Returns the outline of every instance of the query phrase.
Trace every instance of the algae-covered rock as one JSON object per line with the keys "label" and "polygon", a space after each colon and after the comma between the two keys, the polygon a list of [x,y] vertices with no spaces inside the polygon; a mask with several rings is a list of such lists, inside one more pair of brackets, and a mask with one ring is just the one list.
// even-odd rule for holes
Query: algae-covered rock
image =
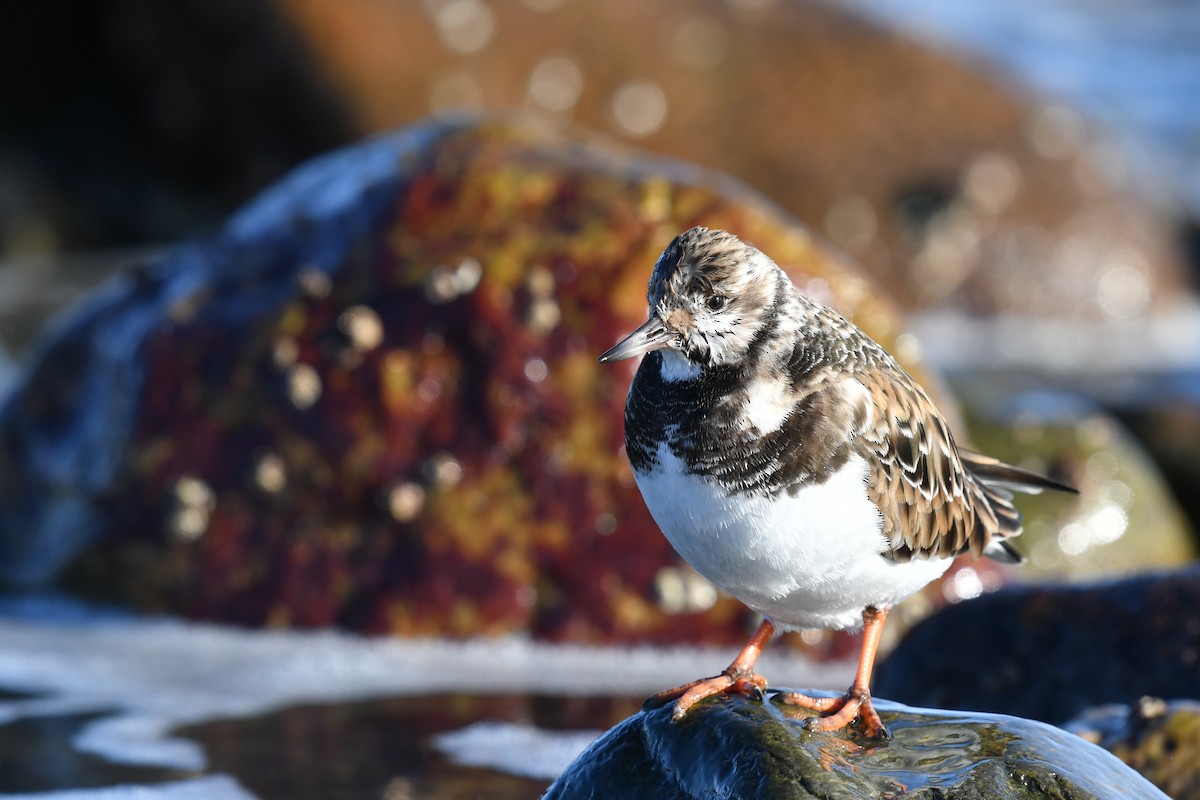
{"label": "algae-covered rock", "polygon": [[1087,710],[1068,723],[1065,728],[1108,750],[1135,769],[1175,800],[1200,800],[1200,702],[1193,700],[1165,701],[1159,698],[1143,697],[1131,705],[1111,704]]}
{"label": "algae-covered rock", "polygon": [[[865,277],[758,195],[712,173],[527,122],[431,122],[315,160],[245,207],[211,240],[189,243],[105,286],[50,331],[0,416],[0,576],[11,583],[44,583],[66,563],[65,585],[138,605],[247,624],[328,625],[412,635],[530,634],[555,639],[734,643],[742,640],[749,611],[698,582],[681,564],[646,512],[622,449],[622,408],[633,366],[602,369],[594,357],[645,319],[645,280],[663,245],[695,223],[728,228],[769,252],[812,295],[833,304],[891,347],[902,329],[899,314]],[[897,348],[908,369],[922,371],[909,352]]]}
{"label": "algae-covered rock", "polygon": [[578,758],[543,796],[549,800],[620,797],[632,800],[683,800],[693,798],[771,798],[777,800],[808,798],[922,798],[942,800],[1044,798],[1164,798],[1156,788],[1108,752],[1072,734],[1041,723],[1009,717],[910,708],[881,700],[875,704],[894,737],[887,743],[861,743],[851,734],[810,733],[800,723],[806,713],[733,695],[701,705],[681,723],[671,722],[671,707],[641,711],[609,731]]}
{"label": "algae-covered rock", "polygon": [[1028,559],[1018,572],[1023,579],[1090,579],[1187,565],[1199,555],[1198,543],[1176,499],[1168,489],[1157,466],[1137,440],[1113,417],[1091,412],[1070,421],[1038,424],[1025,420],[1013,425],[971,425],[972,446],[990,455],[1034,470],[1051,472],[1080,491],[1076,502],[1066,502],[1053,493],[1020,498],[1020,506],[1027,519],[1023,535],[1013,543]]}
{"label": "algae-covered rock", "polygon": [[1089,707],[1105,703],[1131,703],[1141,696],[1195,697],[1200,685],[1200,566],[1194,565],[1181,570],[1071,586],[1011,587],[945,608],[912,629],[889,658],[878,667],[874,687],[879,693],[911,704],[1001,712],[1060,724]]}

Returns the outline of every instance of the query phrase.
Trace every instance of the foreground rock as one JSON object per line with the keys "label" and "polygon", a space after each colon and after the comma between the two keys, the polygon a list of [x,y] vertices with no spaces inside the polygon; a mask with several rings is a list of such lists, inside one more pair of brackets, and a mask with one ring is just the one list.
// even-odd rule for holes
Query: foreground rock
{"label": "foreground rock", "polygon": [[1164,798],[1154,786],[1106,751],[1074,735],[1037,722],[1001,716],[915,709],[881,701],[876,703],[894,738],[885,744],[864,744],[849,736],[807,732],[800,724],[803,712],[733,696],[703,705],[680,725],[670,721],[670,707],[639,712],[608,732],[574,762],[546,793],[547,800],[612,797],[663,800],[695,798],[825,798],[895,797],[961,800],[972,798],[1058,798],[1064,800],[1101,797]]}
{"label": "foreground rock", "polygon": [[1061,724],[1089,707],[1107,703],[1132,703],[1144,695],[1172,698],[1197,698],[1200,683],[1200,565],[1176,571],[1075,586],[1011,588],[946,608],[915,627],[877,671],[874,690],[907,703],[1000,712]]}
{"label": "foreground rock", "polygon": [[1176,800],[1200,800],[1200,702],[1189,700],[1164,701],[1157,698],[1145,697],[1130,705],[1113,704],[1090,709],[1067,724],[1065,728],[1112,752]]}

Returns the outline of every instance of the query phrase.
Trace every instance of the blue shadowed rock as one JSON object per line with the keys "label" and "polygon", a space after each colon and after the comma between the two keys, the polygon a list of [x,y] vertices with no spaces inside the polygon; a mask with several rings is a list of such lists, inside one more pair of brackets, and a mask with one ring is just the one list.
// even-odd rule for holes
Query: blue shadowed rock
{"label": "blue shadowed rock", "polygon": [[616,797],[632,800],[688,800],[692,798],[771,798],[775,800],[814,798],[938,798],[942,800],[1048,798],[1166,798],[1164,794],[1110,753],[1072,734],[1039,722],[996,715],[917,709],[877,699],[876,706],[894,736],[887,744],[859,744],[851,735],[808,732],[799,722],[807,713],[733,696],[703,704],[681,723],[672,723],[670,706],[638,712],[602,736],[572,764],[544,795],[545,800]]}
{"label": "blue shadowed rock", "polygon": [[913,628],[876,672],[873,691],[908,703],[1013,714],[1061,724],[1086,709],[1104,703],[1132,703],[1143,695],[1171,698],[1196,698],[1200,691],[1200,567],[1192,566],[1181,570],[1078,585],[1009,588],[948,607]]}
{"label": "blue shadowed rock", "polygon": [[31,366],[3,385],[9,390],[0,403],[0,428],[8,468],[0,470],[0,583],[35,586],[51,579],[66,562],[105,528],[104,498],[119,485],[137,418],[147,363],[139,354],[148,338],[177,316],[177,309],[199,296],[217,299],[204,309],[213,322],[233,326],[275,311],[293,291],[301,270],[335,271],[346,259],[349,248],[383,227],[392,208],[404,158],[447,128],[445,124],[420,125],[312,160],[290,174],[237,213],[215,238],[180,245],[161,258],[110,279],[42,331],[25,361]]}

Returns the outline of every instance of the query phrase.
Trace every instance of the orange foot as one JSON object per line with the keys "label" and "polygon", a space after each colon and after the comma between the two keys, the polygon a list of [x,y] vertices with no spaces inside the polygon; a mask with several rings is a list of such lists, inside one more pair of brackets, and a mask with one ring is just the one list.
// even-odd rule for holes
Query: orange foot
{"label": "orange foot", "polygon": [[675,705],[672,715],[674,721],[680,721],[693,706],[705,698],[720,694],[734,694],[738,693],[761,699],[767,684],[766,679],[757,673],[733,674],[729,670],[713,677],[699,680],[655,694],[644,703],[644,708],[655,708],[675,700]]}
{"label": "orange foot", "polygon": [[890,734],[873,706],[869,692],[853,686],[845,696],[830,698],[813,698],[798,692],[784,692],[779,695],[785,704],[793,705],[819,712],[828,716],[810,718],[804,722],[808,730],[827,731],[838,730],[849,726],[861,731],[866,738],[880,740],[891,739]]}
{"label": "orange foot", "polygon": [[713,695],[739,693],[760,698],[767,685],[766,679],[752,670],[763,648],[774,632],[774,624],[768,619],[764,619],[755,633],[742,651],[726,670],[714,677],[699,680],[658,693],[647,700],[643,707],[654,708],[675,700],[673,720],[678,722],[700,701]]}
{"label": "orange foot", "polygon": [[871,675],[879,640],[887,614],[887,608],[868,607],[863,611],[864,633],[861,653],[855,680],[845,696],[833,698],[813,698],[797,692],[786,692],[781,695],[786,704],[801,706],[828,716],[807,719],[804,724],[811,730],[832,731],[852,726],[860,730],[868,739],[889,739],[890,735],[873,706],[869,689]]}

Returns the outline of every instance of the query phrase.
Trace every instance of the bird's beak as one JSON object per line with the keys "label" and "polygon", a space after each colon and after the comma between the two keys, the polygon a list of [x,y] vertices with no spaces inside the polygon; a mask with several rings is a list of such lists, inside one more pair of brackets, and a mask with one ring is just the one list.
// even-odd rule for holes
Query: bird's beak
{"label": "bird's beak", "polygon": [[600,363],[605,363],[632,358],[669,345],[674,334],[667,329],[657,314],[652,314],[648,321],[635,330],[597,358]]}

